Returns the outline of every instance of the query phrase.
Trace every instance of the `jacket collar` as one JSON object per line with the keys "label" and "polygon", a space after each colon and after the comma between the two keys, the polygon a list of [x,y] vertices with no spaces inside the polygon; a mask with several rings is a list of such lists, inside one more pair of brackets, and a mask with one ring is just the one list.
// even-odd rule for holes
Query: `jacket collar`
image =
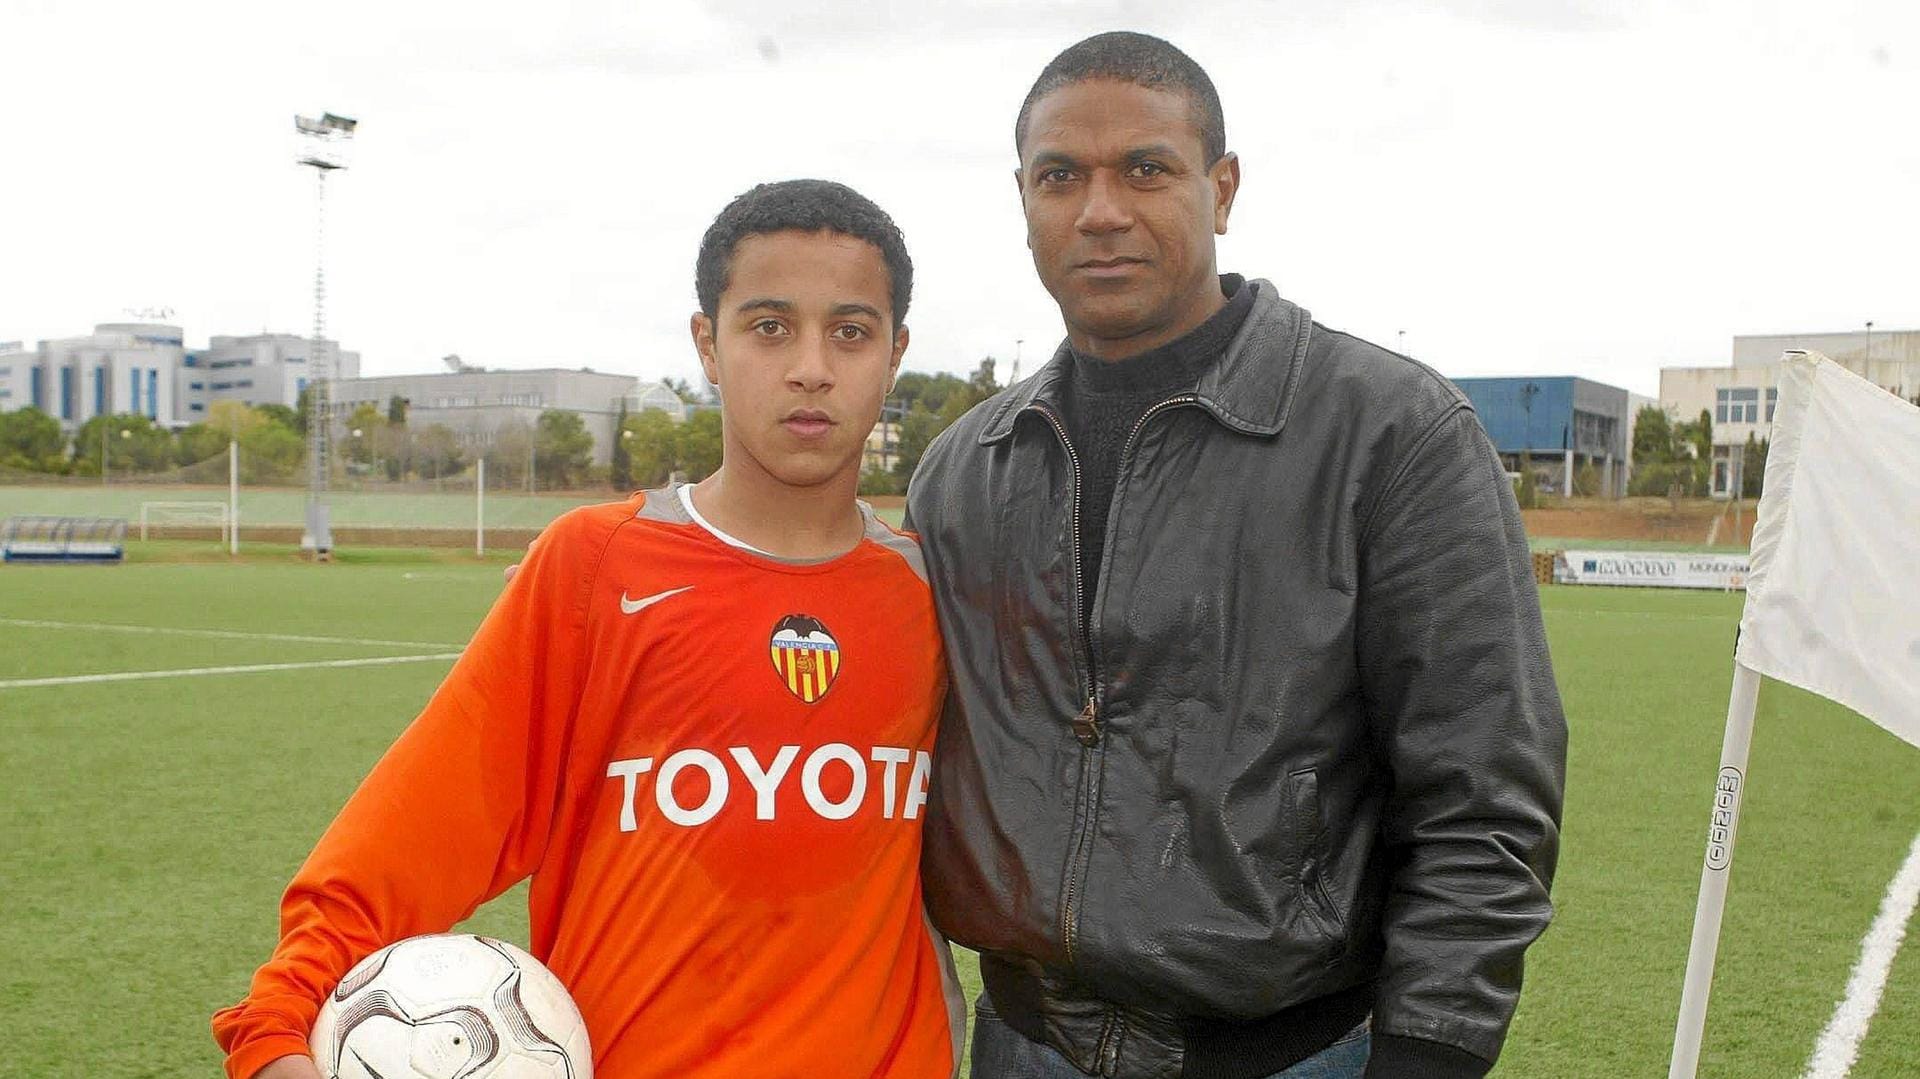
{"label": "jacket collar", "polygon": [[[1271,281],[1250,279],[1247,287],[1256,287],[1253,308],[1219,362],[1210,367],[1193,388],[1197,403],[1227,428],[1252,436],[1271,437],[1283,429],[1304,369],[1312,325],[1308,312],[1281,298]],[[979,437],[980,444],[994,443],[1010,436],[1021,413],[1036,406],[1060,412],[1063,385],[1070,372],[1071,356],[1064,342],[1048,363],[1028,379],[1007,390]]]}

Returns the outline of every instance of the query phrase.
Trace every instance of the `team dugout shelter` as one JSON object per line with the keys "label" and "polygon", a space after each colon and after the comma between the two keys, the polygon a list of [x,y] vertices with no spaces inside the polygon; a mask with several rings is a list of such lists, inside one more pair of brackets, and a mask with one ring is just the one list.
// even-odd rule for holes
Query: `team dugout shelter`
{"label": "team dugout shelter", "polygon": [[1591,463],[1599,476],[1598,494],[1604,497],[1624,497],[1627,491],[1633,396],[1625,389],[1576,377],[1514,377],[1463,378],[1451,380],[1468,396],[1508,472],[1519,474],[1523,457],[1528,458],[1543,492],[1563,494],[1573,490],[1576,472]]}

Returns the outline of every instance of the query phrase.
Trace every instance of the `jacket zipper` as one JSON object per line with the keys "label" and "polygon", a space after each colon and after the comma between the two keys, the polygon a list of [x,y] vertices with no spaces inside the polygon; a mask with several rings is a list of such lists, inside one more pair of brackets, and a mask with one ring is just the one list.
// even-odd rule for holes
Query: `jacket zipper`
{"label": "jacket zipper", "polygon": [[[1068,455],[1072,478],[1071,525],[1074,616],[1085,676],[1085,705],[1072,724],[1076,740],[1083,746],[1077,810],[1065,885],[1062,915],[1062,939],[1069,966],[1075,963],[1079,891],[1093,808],[1098,803],[1098,770],[1093,767],[1094,757],[1084,751],[1098,746],[1101,734],[1097,702],[1097,677],[1091,641],[1091,603],[1082,603],[1083,579],[1081,561],[1081,462],[1061,420],[1052,409],[1038,403],[1028,406],[1046,419]],[[1123,473],[1135,443],[1147,420],[1162,410],[1198,401],[1197,394],[1184,394],[1155,403],[1138,417],[1122,448],[1119,464]]]}
{"label": "jacket zipper", "polygon": [[1093,669],[1089,629],[1083,615],[1082,590],[1084,586],[1080,559],[1081,529],[1080,503],[1082,467],[1078,456],[1059,417],[1045,405],[1036,404],[1028,406],[1047,420],[1068,455],[1072,477],[1071,524],[1074,616],[1074,624],[1078,631],[1077,641],[1085,677],[1085,704],[1082,711],[1072,722],[1076,738],[1083,746],[1090,747],[1098,743],[1099,732],[1095,691],[1096,682]]}
{"label": "jacket zipper", "polygon": [[1094,798],[1089,797],[1089,783],[1097,781],[1091,765],[1094,756],[1086,752],[1099,742],[1098,712],[1090,643],[1081,596],[1084,585],[1081,563],[1081,461],[1059,417],[1043,404],[1029,406],[1048,421],[1068,456],[1072,478],[1071,520],[1073,612],[1085,681],[1085,705],[1072,724],[1074,734],[1082,749],[1076,807],[1061,913],[1061,934],[1068,965],[1074,965],[1079,891],[1080,863],[1087,841],[1088,820]]}
{"label": "jacket zipper", "polygon": [[[1088,735],[1081,738],[1083,745],[1091,746],[1099,742],[1100,730],[1094,704],[1093,687],[1097,685],[1097,672],[1091,639],[1092,603],[1087,603],[1087,618],[1080,623],[1089,688],[1087,705],[1080,718],[1075,721],[1076,734],[1085,726]],[[1149,407],[1136,420],[1123,444],[1116,472],[1116,484],[1124,476],[1136,442],[1147,421],[1161,411],[1195,403],[1198,395],[1188,393],[1163,400]],[[1074,535],[1075,543],[1076,602],[1079,598],[1078,519],[1079,496],[1077,464],[1076,460]],[[1066,442],[1065,431],[1056,424],[1062,441]],[[1073,459],[1073,450],[1068,445],[1069,457]],[[1104,549],[1100,554],[1104,564]]]}

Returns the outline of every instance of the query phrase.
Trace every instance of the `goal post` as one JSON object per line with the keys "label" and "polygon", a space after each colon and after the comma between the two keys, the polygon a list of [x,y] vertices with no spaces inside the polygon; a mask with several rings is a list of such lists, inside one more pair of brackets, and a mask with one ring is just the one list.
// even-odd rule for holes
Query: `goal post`
{"label": "goal post", "polygon": [[139,523],[140,540],[148,541],[150,525],[165,527],[218,527],[220,543],[231,547],[233,522],[226,503],[214,501],[144,501],[140,504]]}

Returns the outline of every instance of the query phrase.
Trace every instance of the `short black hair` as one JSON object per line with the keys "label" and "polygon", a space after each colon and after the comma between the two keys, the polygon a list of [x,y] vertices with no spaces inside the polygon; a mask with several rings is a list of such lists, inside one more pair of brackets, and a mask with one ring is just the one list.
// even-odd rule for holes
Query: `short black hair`
{"label": "short black hair", "polygon": [[913,269],[902,234],[891,218],[874,202],[843,184],[819,179],[799,179],[760,184],[735,198],[715,219],[702,238],[696,262],[696,291],[701,310],[710,318],[717,318],[719,299],[729,282],[732,257],[739,243],[749,236],[793,230],[805,232],[829,231],[868,242],[879,250],[889,275],[892,325],[902,326],[911,296]]}
{"label": "short black hair", "polygon": [[1204,69],[1178,48],[1163,39],[1131,31],[1111,31],[1087,38],[1062,51],[1040,73],[1021,106],[1015,126],[1016,154],[1023,153],[1032,109],[1042,97],[1067,85],[1090,80],[1110,80],[1183,93],[1188,97],[1209,168],[1226,154],[1224,114],[1218,93]]}

